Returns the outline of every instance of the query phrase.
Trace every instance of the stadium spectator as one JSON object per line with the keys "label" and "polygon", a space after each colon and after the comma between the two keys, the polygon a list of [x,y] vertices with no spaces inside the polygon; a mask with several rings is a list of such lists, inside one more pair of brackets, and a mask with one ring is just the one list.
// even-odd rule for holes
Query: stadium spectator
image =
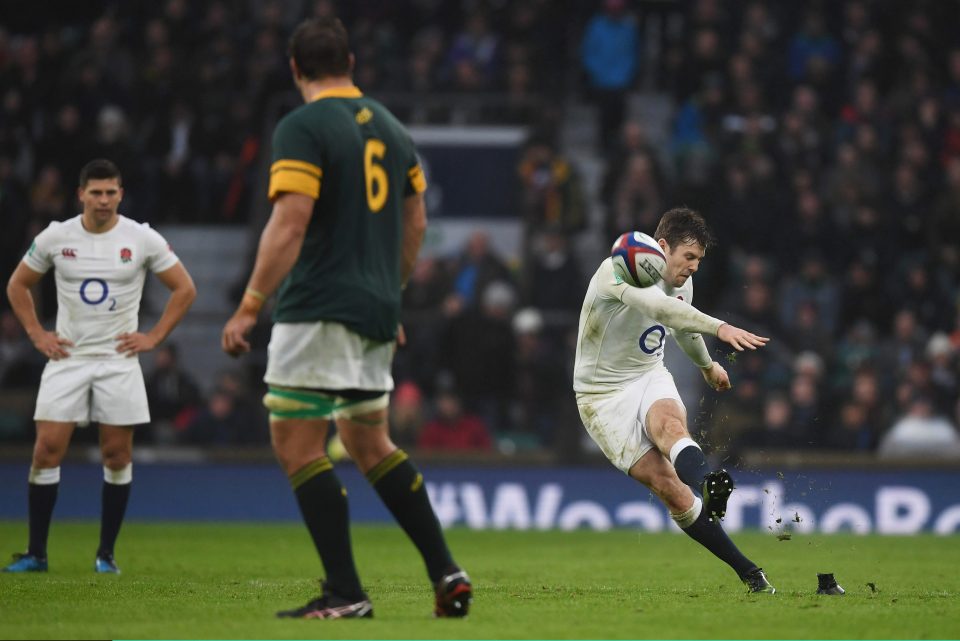
{"label": "stadium spectator", "polygon": [[547,228],[555,229],[572,239],[573,235],[583,230],[587,222],[583,189],[578,171],[565,156],[557,151],[554,143],[545,136],[536,135],[529,140],[524,150],[517,170],[520,179],[524,242],[522,260],[527,265],[533,258],[533,243],[538,233]]}
{"label": "stadium spectator", "polygon": [[[28,193],[24,183],[16,173],[13,159],[0,148],[0,220],[4,221],[4,232],[0,237],[0,273],[5,274],[12,273],[27,247],[26,238],[31,224],[28,203]],[[0,305],[0,309],[5,308],[8,303],[4,300]]]}
{"label": "stadium spectator", "polygon": [[556,228],[547,228],[539,233],[534,243],[535,248],[525,266],[524,291],[523,300],[532,307],[547,313],[573,314],[578,311],[581,302],[576,294],[575,285],[583,285],[584,277],[566,235]]}
{"label": "stadium spectator", "polygon": [[[786,277],[781,289],[779,304],[780,324],[790,333],[807,330],[824,332],[827,339],[834,335],[840,310],[839,287],[831,273],[825,254],[814,246],[810,246],[803,255],[795,273]],[[806,315],[816,314],[816,320],[810,320]],[[819,349],[819,353],[825,353],[829,350]]]}
{"label": "stadium spectator", "polygon": [[706,437],[713,451],[738,453],[748,446],[749,438],[746,434],[755,433],[757,426],[761,425],[763,417],[763,401],[762,384],[756,375],[738,372],[737,382],[729,394],[717,399],[705,427]]}
{"label": "stadium spectator", "polygon": [[605,227],[611,242],[622,232],[633,230],[649,233],[655,228],[665,204],[665,194],[658,179],[656,162],[650,154],[639,152],[626,157],[623,174],[614,189]]}
{"label": "stadium spectator", "polygon": [[890,308],[887,296],[880,280],[877,268],[877,257],[870,253],[853,258],[849,264],[839,293],[840,305],[837,333],[849,332],[863,322],[875,329],[885,329],[889,326]]}
{"label": "stadium spectator", "polygon": [[442,346],[440,364],[442,368],[452,373],[457,387],[468,410],[478,414],[490,428],[496,432],[509,427],[509,405],[515,386],[515,371],[509,355],[515,354],[515,339],[511,326],[511,320],[517,297],[515,289],[504,281],[493,281],[482,291],[480,308],[467,310],[450,320],[444,335],[438,337]]}
{"label": "stadium spectator", "polygon": [[[509,434],[501,435],[500,442],[509,441],[516,449],[534,449],[545,444],[553,444],[560,440],[562,427],[561,413],[567,398],[563,390],[568,379],[568,373],[562,361],[562,351],[558,347],[558,340],[546,329],[543,315],[535,308],[528,307],[520,310],[514,315],[511,323],[515,338],[516,349],[513,366],[515,370],[514,402],[510,410],[511,429]],[[567,283],[568,289],[573,289],[574,280]]]}
{"label": "stadium spectator", "polygon": [[397,385],[393,393],[390,408],[390,421],[392,428],[392,438],[399,447],[411,447],[415,446],[425,423],[425,403],[424,396],[417,384],[411,381],[403,381]]}
{"label": "stadium spectator", "polygon": [[909,401],[905,412],[883,436],[878,448],[878,455],[882,458],[922,457],[927,458],[960,458],[960,435],[947,417],[935,414],[932,400],[920,394],[916,394]]}
{"label": "stadium spectator", "polygon": [[896,312],[893,320],[892,333],[881,340],[878,346],[877,362],[886,377],[886,387],[892,387],[893,378],[903,372],[915,361],[921,359],[927,338],[927,330],[918,324],[916,314],[912,309],[903,307]]}
{"label": "stadium spectator", "polygon": [[836,426],[830,429],[827,433],[825,443],[828,447],[844,451],[856,452],[867,452],[873,450],[876,445],[878,426],[870,422],[869,415],[866,407],[854,401],[848,401],[842,404]]}
{"label": "stadium spectator", "polygon": [[20,389],[38,387],[45,361],[33,347],[13,312],[9,310],[2,310],[0,314],[0,389]]}
{"label": "stadium spectator", "polygon": [[788,72],[794,81],[806,80],[825,83],[830,75],[840,63],[842,52],[838,42],[826,29],[824,15],[817,9],[809,9],[804,17],[801,31],[794,36],[790,44]]}
{"label": "stadium spectator", "polygon": [[168,343],[157,350],[154,356],[154,368],[146,379],[146,390],[151,409],[152,419],[149,434],[157,442],[167,444],[177,441],[177,433],[187,429],[202,400],[199,388],[192,376],[180,364],[176,344]]}
{"label": "stadium spectator", "polygon": [[500,36],[490,29],[489,19],[482,10],[475,10],[468,16],[463,30],[454,36],[447,54],[445,77],[452,88],[459,91],[473,92],[492,88],[496,79],[500,62]]}
{"label": "stadium spectator", "polygon": [[464,451],[490,451],[494,445],[488,427],[480,417],[465,411],[462,400],[450,381],[446,384],[438,384],[434,400],[435,416],[424,425],[417,440],[418,447],[425,450],[466,452]]}
{"label": "stadium spectator", "polygon": [[263,445],[267,443],[258,412],[251,413],[231,389],[218,387],[211,394],[203,407],[196,412],[192,412],[180,434],[181,442],[196,445],[223,447],[230,446]]}
{"label": "stadium spectator", "polygon": [[763,400],[762,420],[759,424],[741,435],[735,444],[731,445],[730,450],[736,453],[741,453],[747,449],[752,449],[767,452],[796,449],[801,444],[795,431],[795,423],[792,415],[793,407],[789,397],[783,393],[775,391],[767,395]]}
{"label": "stadium spectator", "polygon": [[627,10],[626,0],[604,0],[603,9],[592,17],[586,26],[581,45],[581,59],[589,81],[590,98],[596,101],[599,111],[599,132],[598,141],[601,151],[610,149],[625,117],[628,91],[633,85],[639,68],[641,51],[639,30],[634,15]]}
{"label": "stadium spectator", "polygon": [[664,182],[663,170],[657,158],[659,151],[649,142],[647,134],[641,123],[634,119],[627,119],[622,126],[615,144],[610,146],[605,155],[605,168],[603,180],[600,190],[600,199],[605,208],[605,236],[614,239],[623,231],[610,224],[610,216],[616,192],[621,182],[629,159],[636,154],[643,154],[649,157],[654,164],[657,183],[662,186]]}
{"label": "stadium spectator", "polygon": [[[407,341],[406,345],[397,352],[394,366],[397,379],[414,381],[421,390],[430,390],[440,368],[439,363],[441,347],[437,337],[442,335],[449,319],[444,315],[444,306],[451,294],[451,286],[446,263],[442,258],[425,256],[417,261],[403,294],[402,319]],[[459,297],[451,297],[451,305],[459,307]]]}
{"label": "stadium spectator", "polygon": [[452,279],[452,294],[459,300],[451,306],[457,308],[476,309],[480,306],[482,294],[492,282],[497,281],[512,283],[512,274],[495,248],[491,246],[490,235],[484,230],[475,230],[469,237],[462,252],[453,261],[449,268]]}
{"label": "stadium spectator", "polygon": [[830,383],[836,388],[842,388],[852,383],[855,373],[862,368],[876,362],[877,350],[877,328],[867,320],[860,320],[850,327],[837,343],[836,351],[833,355],[833,368],[830,372]]}

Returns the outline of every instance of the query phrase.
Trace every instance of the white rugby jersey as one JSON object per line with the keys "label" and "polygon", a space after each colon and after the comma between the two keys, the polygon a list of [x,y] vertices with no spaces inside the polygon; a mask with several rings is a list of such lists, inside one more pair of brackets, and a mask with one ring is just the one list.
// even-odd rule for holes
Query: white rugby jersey
{"label": "white rugby jersey", "polygon": [[631,287],[615,274],[611,258],[606,258],[590,281],[580,315],[574,374],[574,390],[579,393],[603,393],[621,389],[639,376],[662,362],[668,331],[696,336],[702,333],[715,334],[723,322],[700,312],[692,307],[693,291],[692,276],[679,288],[674,288],[663,281],[654,286],[643,288]]}
{"label": "white rugby jersey", "polygon": [[122,216],[112,229],[103,233],[91,233],[85,230],[80,215],[63,222],[53,222],[35,238],[23,261],[32,270],[43,273],[54,267],[58,302],[56,329],[59,336],[71,340],[75,346],[66,348],[71,357],[102,357],[125,358],[116,351],[117,335],[137,331],[139,311],[146,271],[162,272],[175,265],[179,260],[162,236],[145,223],[139,223]]}

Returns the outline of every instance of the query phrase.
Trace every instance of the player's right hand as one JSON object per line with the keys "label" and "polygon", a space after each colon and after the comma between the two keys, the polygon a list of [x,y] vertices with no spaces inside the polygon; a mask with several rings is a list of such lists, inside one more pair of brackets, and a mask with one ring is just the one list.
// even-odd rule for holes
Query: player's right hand
{"label": "player's right hand", "polygon": [[719,327],[717,334],[718,338],[734,347],[738,351],[744,351],[744,348],[754,350],[765,345],[769,341],[769,337],[762,337],[745,330],[726,323]]}
{"label": "player's right hand", "polygon": [[701,368],[701,373],[708,384],[716,391],[722,391],[731,389],[731,384],[728,373],[717,361],[713,361],[709,367],[705,368]]}
{"label": "player's right hand", "polygon": [[250,351],[251,347],[246,337],[247,337],[257,321],[257,314],[239,308],[226,324],[222,332],[221,347],[230,356],[237,357]]}
{"label": "player's right hand", "polygon": [[46,357],[52,360],[59,360],[70,356],[69,352],[64,348],[74,346],[74,342],[58,336],[56,332],[46,331],[42,331],[33,341],[34,347]]}

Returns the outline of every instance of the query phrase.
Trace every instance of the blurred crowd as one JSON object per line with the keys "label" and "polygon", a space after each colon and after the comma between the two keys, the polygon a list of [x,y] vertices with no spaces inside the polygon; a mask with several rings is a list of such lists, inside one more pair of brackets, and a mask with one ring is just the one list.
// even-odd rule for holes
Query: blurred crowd
{"label": "blurred crowd", "polygon": [[453,94],[462,105],[488,93],[501,97],[460,116],[478,119],[529,122],[550,93],[558,90],[556,73],[543,73],[553,56],[562,54],[566,34],[559,6],[540,0],[523,0],[488,9],[481,4],[412,0],[340,2],[329,0],[238,0],[134,2],[100,1],[60,9],[52,16],[44,3],[22,6],[0,21],[0,209],[8,232],[0,241],[4,272],[15,262],[25,237],[77,210],[73,194],[80,167],[91,157],[109,157],[124,173],[126,208],[145,222],[240,223],[248,220],[255,165],[280,108],[278,96],[294,90],[285,54],[286,40],[293,26],[304,17],[337,14],[347,23],[358,62],[356,83],[379,96],[396,96],[398,115],[409,121],[451,118],[444,102],[428,98]]}
{"label": "blurred crowd", "polygon": [[[960,261],[960,41],[951,26],[960,18],[960,5],[938,2],[728,2],[696,0],[686,5],[681,28],[664,42],[655,82],[672,97],[674,110],[667,150],[651,148],[641,122],[615,121],[622,135],[609,152],[603,195],[607,238],[625,229],[653,230],[660,212],[678,202],[702,209],[720,238],[696,278],[698,306],[775,339],[770,348],[725,362],[735,381],[733,392],[701,407],[697,425],[717,450],[734,454],[747,449],[831,448],[896,454],[957,454]],[[638,24],[623,2],[612,0],[595,19],[617,25]]]}
{"label": "blurred crowd", "polygon": [[[524,236],[518,264],[506,259],[484,230],[476,230],[459,254],[422,259],[404,295],[404,318],[409,345],[397,354],[392,419],[398,442],[437,449],[514,451],[547,447],[575,454],[582,436],[569,384],[578,311],[593,264],[579,265],[577,244],[598,220],[604,242],[631,228],[652,233],[661,212],[680,203],[702,210],[718,236],[696,279],[698,308],[774,338],[768,349],[744,355],[715,350],[734,380],[734,391],[720,396],[704,391],[702,403],[689,409],[692,427],[719,453],[804,448],[878,452],[884,455],[958,452],[960,334],[960,44],[957,3],[851,0],[832,2],[603,0],[593,3],[408,0],[167,2],[99,4],[101,11],[31,29],[0,28],[0,201],[2,274],[11,272],[32,234],[74,211],[73,185],[80,163],[93,156],[112,157],[124,170],[129,212],[147,222],[243,223],[250,218],[250,194],[278,95],[291,89],[283,51],[287,32],[303,16],[335,13],[345,19],[357,57],[357,82],[410,122],[527,124],[533,131],[515,171]],[[175,391],[184,402],[164,414],[155,438],[166,442],[262,444],[267,436],[250,382],[228,375],[203,399],[173,353],[173,379],[158,362],[153,394]],[[595,148],[605,168],[597,195],[586,193],[574,150],[560,146],[558,107],[568,100],[589,101],[597,113]],[[0,324],[0,377],[31,380],[38,364],[7,313]],[[669,98],[669,130],[654,132],[631,112],[631,98],[640,90]]]}

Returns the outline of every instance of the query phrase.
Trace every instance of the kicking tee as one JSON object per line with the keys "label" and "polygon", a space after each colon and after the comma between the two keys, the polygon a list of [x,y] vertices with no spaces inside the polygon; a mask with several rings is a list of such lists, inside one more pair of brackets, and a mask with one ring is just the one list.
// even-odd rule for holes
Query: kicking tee
{"label": "kicking tee", "polygon": [[43,274],[54,267],[58,303],[56,330],[58,335],[73,342],[75,346],[66,348],[72,357],[126,358],[116,350],[117,335],[137,331],[140,303],[147,270],[157,273],[174,266],[179,260],[162,236],[145,223],[139,223],[122,216],[112,229],[103,233],[91,233],[85,230],[79,215],[64,222],[53,222],[35,238],[23,261],[32,270]]}
{"label": "kicking tee", "polygon": [[[695,340],[701,344],[699,333],[715,334],[723,322],[697,310],[692,306],[693,294],[692,277],[688,277],[683,286],[675,289],[663,281],[654,286],[639,288],[628,285],[615,274],[611,259],[606,258],[590,281],[580,314],[574,372],[574,391],[580,393],[604,393],[619,390],[644,373],[662,363],[667,332],[673,333],[682,344]],[[709,361],[697,364],[707,365]]]}

